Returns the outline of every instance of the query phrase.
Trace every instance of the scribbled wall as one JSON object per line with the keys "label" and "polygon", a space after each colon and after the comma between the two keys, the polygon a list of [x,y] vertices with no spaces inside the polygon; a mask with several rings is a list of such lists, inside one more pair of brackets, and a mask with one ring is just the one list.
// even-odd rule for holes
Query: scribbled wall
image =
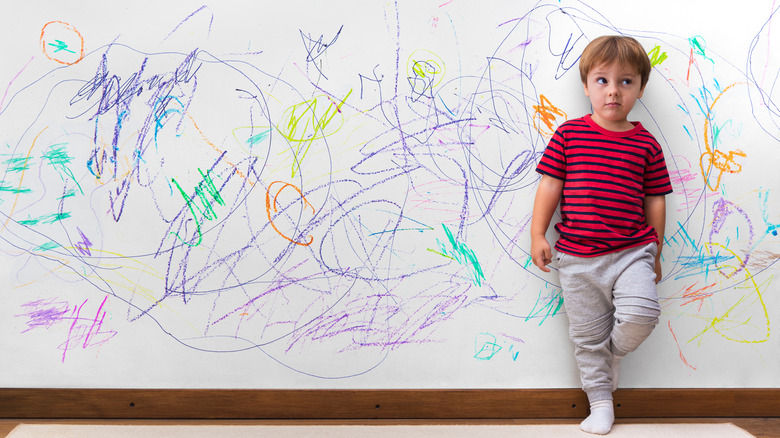
{"label": "scribbled wall", "polygon": [[557,276],[538,272],[528,257],[531,207],[538,176],[533,170],[553,130],[560,122],[590,111],[576,69],[579,53],[591,38],[611,32],[633,35],[643,43],[655,68],[648,88],[632,115],[654,133],[664,148],[675,191],[670,195],[661,285],[662,321],[648,342],[625,362],[624,386],[780,386],[780,343],[777,336],[780,202],[779,20],[775,1],[751,2],[740,27],[731,22],[730,4],[685,9],[671,1],[628,7],[623,1],[391,2],[139,2],[124,6],[90,2],[83,9],[59,2],[19,6],[20,13],[2,16],[6,54],[0,69],[0,233],[2,386],[401,387],[578,387]]}

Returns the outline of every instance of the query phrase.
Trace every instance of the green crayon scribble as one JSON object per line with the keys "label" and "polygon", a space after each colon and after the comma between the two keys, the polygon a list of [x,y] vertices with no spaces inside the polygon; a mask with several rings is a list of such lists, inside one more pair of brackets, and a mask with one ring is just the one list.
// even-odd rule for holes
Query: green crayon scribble
{"label": "green crayon scribble", "polygon": [[448,255],[444,253],[428,248],[427,251],[431,252],[440,256],[445,257],[450,259],[455,260],[455,258]]}
{"label": "green crayon scribble", "polygon": [[[212,206],[213,202],[224,206],[225,202],[215,185],[208,170],[204,175],[202,170],[198,169],[202,179],[195,188],[195,194],[191,197],[184,191],[178,182],[174,178],[172,181],[185,201],[190,212],[196,224],[196,231],[198,238],[197,242],[193,244],[185,240],[178,233],[170,232],[188,246],[198,246],[202,241],[201,223],[205,220],[217,220],[217,215]],[[194,200],[198,198],[201,208]]]}
{"label": "green crayon scribble", "polygon": [[656,45],[648,54],[650,58],[651,62],[651,67],[654,67],[664,62],[668,57],[667,52],[661,52],[661,48],[660,45]]}
{"label": "green crayon scribble", "polygon": [[[336,131],[339,127],[333,128],[333,119],[341,113],[341,109],[353,91],[351,89],[341,101],[335,102],[327,96],[321,96],[292,106],[284,113],[282,122],[278,124],[277,128],[282,136],[293,144],[293,156],[292,177],[295,177],[300,168],[303,161],[314,141],[324,138]],[[322,111],[323,104],[326,109]]]}

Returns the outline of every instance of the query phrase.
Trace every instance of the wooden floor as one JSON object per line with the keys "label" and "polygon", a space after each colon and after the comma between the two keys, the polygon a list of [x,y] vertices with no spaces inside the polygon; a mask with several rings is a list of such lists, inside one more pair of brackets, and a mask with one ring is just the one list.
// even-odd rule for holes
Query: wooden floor
{"label": "wooden floor", "polygon": [[[275,424],[280,425],[333,424],[348,425],[447,424],[499,424],[503,425],[520,424],[576,424],[582,420],[575,419],[549,420],[439,420],[300,420],[296,421],[284,420],[190,420],[183,421],[177,420],[60,420],[0,419],[0,438],[5,438],[18,424],[25,423],[106,424],[194,425],[206,424],[215,425],[264,425]],[[732,423],[744,429],[759,438],[780,438],[780,418],[702,418],[626,419],[621,418],[616,421],[617,424],[650,423]]]}

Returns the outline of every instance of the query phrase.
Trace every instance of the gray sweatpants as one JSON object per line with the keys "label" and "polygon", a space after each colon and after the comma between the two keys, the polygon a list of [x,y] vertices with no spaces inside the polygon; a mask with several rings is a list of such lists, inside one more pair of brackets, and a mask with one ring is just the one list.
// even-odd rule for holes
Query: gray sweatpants
{"label": "gray sweatpants", "polygon": [[614,356],[622,357],[636,349],[650,334],[658,321],[660,309],[656,290],[654,264],[658,246],[653,243],[591,258],[585,258],[561,253],[557,253],[560,279],[563,292],[565,309],[569,320],[569,335],[575,346],[575,358],[579,369],[583,389],[591,402],[612,399],[612,379],[611,366]]}

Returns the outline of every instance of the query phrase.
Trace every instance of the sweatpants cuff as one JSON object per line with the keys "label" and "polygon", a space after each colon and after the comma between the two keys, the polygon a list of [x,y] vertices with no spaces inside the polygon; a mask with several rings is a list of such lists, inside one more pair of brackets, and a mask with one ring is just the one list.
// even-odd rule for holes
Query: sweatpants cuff
{"label": "sweatpants cuff", "polygon": [[587,396],[590,403],[603,400],[613,400],[612,391],[612,387],[605,387],[603,388],[596,388],[586,391]]}

